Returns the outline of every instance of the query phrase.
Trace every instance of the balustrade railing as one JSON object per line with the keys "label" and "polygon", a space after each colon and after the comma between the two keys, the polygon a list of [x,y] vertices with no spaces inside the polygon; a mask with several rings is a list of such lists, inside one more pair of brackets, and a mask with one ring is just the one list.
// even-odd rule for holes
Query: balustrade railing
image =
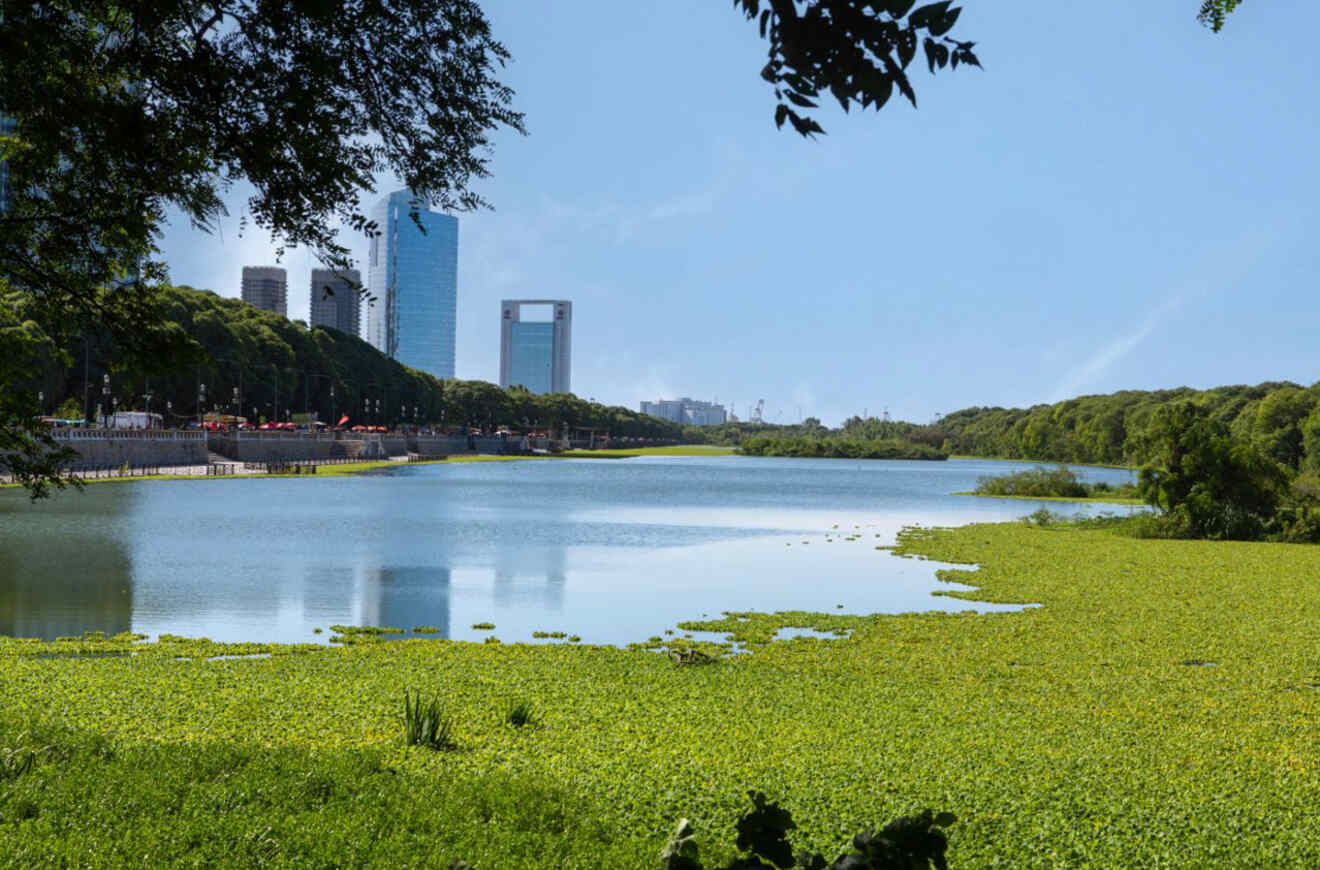
{"label": "balustrade railing", "polygon": [[200,430],[125,429],[107,428],[103,429],[89,428],[62,428],[53,430],[51,434],[56,440],[75,441],[166,441],[186,442],[205,441],[207,433]]}

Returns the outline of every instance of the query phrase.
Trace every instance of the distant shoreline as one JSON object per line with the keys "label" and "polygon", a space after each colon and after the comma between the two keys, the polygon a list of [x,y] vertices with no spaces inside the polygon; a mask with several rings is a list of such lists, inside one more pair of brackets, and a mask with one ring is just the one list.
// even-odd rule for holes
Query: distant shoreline
{"label": "distant shoreline", "polygon": [[[410,463],[396,460],[375,460],[356,463],[318,465],[317,473],[308,475],[288,474],[270,474],[258,471],[219,475],[165,473],[152,475],[94,478],[82,481],[87,485],[155,481],[212,481],[250,479],[293,478],[312,480],[319,478],[350,476],[395,468],[453,463],[496,462],[565,459],[595,459],[608,460],[650,456],[734,456],[733,448],[718,446],[693,445],[689,446],[586,451],[568,451],[558,454],[505,455],[465,454],[454,455],[443,459],[429,459]],[[23,485],[16,483],[0,483],[0,489],[21,489]],[[314,460],[294,461],[289,464],[316,464]],[[232,464],[243,464],[236,460]]]}
{"label": "distant shoreline", "polygon": [[1099,503],[1132,506],[1145,506],[1145,502],[1139,499],[1133,498],[1091,496],[1083,497],[1012,495],[998,495],[965,491],[952,493],[952,495],[984,498],[1035,501],[1062,502]]}
{"label": "distant shoreline", "polygon": [[949,459],[1013,462],[1024,464],[1053,466],[1060,465],[1094,468],[1102,468],[1133,471],[1139,470],[1139,466],[1134,466],[1111,464],[1078,462],[1008,457],[993,457],[957,454],[949,455]]}

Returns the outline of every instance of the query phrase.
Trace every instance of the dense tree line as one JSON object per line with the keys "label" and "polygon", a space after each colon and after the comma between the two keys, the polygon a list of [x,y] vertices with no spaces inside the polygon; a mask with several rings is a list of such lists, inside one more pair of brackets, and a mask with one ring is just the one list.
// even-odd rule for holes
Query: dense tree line
{"label": "dense tree line", "polygon": [[1180,537],[1320,542],[1320,382],[1307,388],[1286,381],[1251,386],[1225,386],[1202,391],[1184,389],[1150,392],[1127,391],[1103,396],[1088,396],[1029,409],[972,408],[950,414],[932,426],[943,434],[945,447],[956,453],[1065,462],[1101,462],[1141,466],[1138,494],[1162,513],[1135,523],[1146,533]]}
{"label": "dense tree line", "polygon": [[1287,382],[1271,382],[1253,386],[1224,386],[1201,391],[1186,388],[1158,391],[1124,391],[1107,395],[1086,396],[1028,409],[970,407],[947,415],[921,433],[924,438],[939,438],[942,445],[953,454],[1061,462],[1142,465],[1159,459],[1161,426],[1156,416],[1160,411],[1186,402],[1202,410],[1209,420],[1223,425],[1232,437],[1260,449],[1264,454],[1293,471],[1320,470],[1320,382],[1308,388]]}
{"label": "dense tree line", "polygon": [[928,446],[895,438],[891,439],[862,440],[848,437],[783,437],[757,436],[744,439],[739,449],[742,455],[809,458],[891,459],[942,460],[949,458],[946,454]]}
{"label": "dense tree line", "polygon": [[[44,395],[43,410],[92,416],[116,398],[120,409],[144,409],[148,392],[152,411],[168,414],[175,425],[197,417],[199,409],[261,420],[286,419],[308,413],[333,422],[347,414],[351,423],[494,427],[509,426],[520,429],[586,428],[616,436],[679,440],[682,426],[623,408],[590,403],[571,394],[535,395],[521,388],[505,390],[488,382],[440,379],[398,363],[359,338],[327,328],[313,328],[231,298],[186,287],[164,288],[159,295],[160,316],[170,329],[192,339],[193,354],[145,367],[122,355],[114,338],[103,330],[88,329],[72,343],[70,365],[50,348],[40,355],[42,375],[31,387]],[[108,374],[110,394],[102,394]]]}

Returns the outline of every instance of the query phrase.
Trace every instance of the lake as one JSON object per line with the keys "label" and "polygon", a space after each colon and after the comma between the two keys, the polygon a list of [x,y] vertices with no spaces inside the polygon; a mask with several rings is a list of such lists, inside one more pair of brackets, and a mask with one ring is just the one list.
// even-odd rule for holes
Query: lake
{"label": "lake", "polygon": [[[1051,510],[1126,513],[1122,506],[983,499],[951,495],[974,487],[977,477],[1034,467],[1027,463],[969,460],[938,462],[825,460],[716,456],[418,464],[360,476],[96,484],[32,506],[22,491],[0,490],[0,634],[50,639],[91,630],[203,636],[226,641],[325,642],[332,624],[438,627],[443,638],[530,641],[532,631],[565,631],[589,643],[621,644],[657,635],[681,621],[733,610],[808,610],[853,613],[1017,609],[931,595],[945,585],[934,578],[938,563],[896,557],[884,550],[900,528],[1015,519],[1046,503]],[[1132,473],[1119,469],[1076,468],[1086,481],[1127,482]],[[470,627],[483,621],[497,625],[493,632]]]}

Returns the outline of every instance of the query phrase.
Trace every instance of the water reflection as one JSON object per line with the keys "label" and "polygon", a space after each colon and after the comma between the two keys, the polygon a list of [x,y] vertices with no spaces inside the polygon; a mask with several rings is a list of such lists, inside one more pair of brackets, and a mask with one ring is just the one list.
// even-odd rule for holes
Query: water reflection
{"label": "water reflection", "polygon": [[360,607],[358,623],[365,625],[394,626],[408,629],[419,626],[428,626],[440,629],[433,637],[450,638],[450,622],[451,570],[445,567],[419,567],[375,569],[367,570]]}
{"label": "water reflection", "polygon": [[[948,524],[1015,519],[1040,505],[950,496],[974,486],[977,475],[1017,470],[1015,464],[975,462],[922,463],[702,458],[687,460],[574,461],[417,466],[363,478],[225,480],[98,485],[33,506],[17,491],[0,491],[0,633],[50,638],[92,630],[203,635],[220,640],[325,641],[333,624],[435,626],[449,639],[479,639],[474,623],[494,622],[503,641],[529,640],[533,631],[565,631],[588,642],[625,643],[659,633],[680,621],[726,610],[824,610],[857,613],[1000,608],[933,596],[936,564],[899,559],[875,550],[905,524]],[[1120,483],[1128,472],[1088,469],[1086,477]],[[1050,502],[1050,509],[1072,511],[1074,506]],[[843,542],[835,527],[858,535]]]}
{"label": "water reflection", "polygon": [[134,509],[135,497],[128,486],[104,486],[97,499],[83,500],[76,493],[32,504],[19,492],[8,490],[0,500],[0,635],[49,639],[95,630],[113,634],[129,630],[132,624],[134,582],[129,551],[118,524],[118,518]]}
{"label": "water reflection", "polygon": [[[86,630],[100,630],[108,635],[128,631],[132,627],[133,605],[131,563],[124,545],[102,535],[80,535],[72,540],[53,541],[48,534],[20,540],[5,534],[0,537],[0,635],[52,639],[61,636],[82,634]],[[77,555],[71,564],[62,549]]]}

